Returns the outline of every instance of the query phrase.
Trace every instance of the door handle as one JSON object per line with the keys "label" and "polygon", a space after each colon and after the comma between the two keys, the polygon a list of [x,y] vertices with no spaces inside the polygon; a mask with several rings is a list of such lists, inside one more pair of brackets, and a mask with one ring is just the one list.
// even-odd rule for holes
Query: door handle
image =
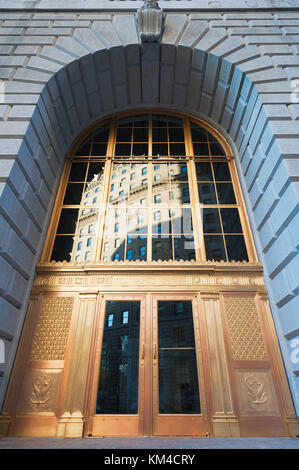
{"label": "door handle", "polygon": [[155,343],[153,346],[153,358],[156,359],[157,357],[157,346]]}
{"label": "door handle", "polygon": [[143,342],[142,346],[141,355],[141,359],[144,360],[145,354],[145,345]]}

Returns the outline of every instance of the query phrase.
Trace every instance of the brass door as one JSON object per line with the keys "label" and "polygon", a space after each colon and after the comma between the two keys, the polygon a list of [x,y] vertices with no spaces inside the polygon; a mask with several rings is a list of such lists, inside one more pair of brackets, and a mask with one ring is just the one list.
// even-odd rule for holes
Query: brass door
{"label": "brass door", "polygon": [[85,428],[85,435],[95,436],[108,435],[139,436],[162,435],[190,435],[203,436],[207,431],[204,418],[204,388],[201,366],[198,311],[196,301],[192,296],[176,295],[107,295],[102,297],[95,329],[94,347],[91,356],[90,367],[91,371],[89,393],[87,393],[87,424]]}

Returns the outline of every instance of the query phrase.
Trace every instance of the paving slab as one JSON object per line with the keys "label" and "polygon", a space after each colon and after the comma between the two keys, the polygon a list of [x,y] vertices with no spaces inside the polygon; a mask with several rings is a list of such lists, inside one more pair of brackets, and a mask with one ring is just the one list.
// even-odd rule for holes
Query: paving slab
{"label": "paving slab", "polygon": [[69,438],[65,439],[61,438],[4,438],[0,439],[0,450],[5,449],[200,449],[299,449],[299,438],[201,438],[149,437],[130,438],[114,437],[105,437],[103,438]]}

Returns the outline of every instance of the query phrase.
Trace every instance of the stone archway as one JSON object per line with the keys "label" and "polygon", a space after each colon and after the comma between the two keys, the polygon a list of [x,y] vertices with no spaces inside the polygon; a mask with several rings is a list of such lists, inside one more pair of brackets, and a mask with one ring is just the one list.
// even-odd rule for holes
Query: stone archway
{"label": "stone archway", "polygon": [[[265,269],[265,279],[270,295],[274,318],[279,335],[292,391],[296,393],[297,379],[292,372],[297,366],[290,363],[285,338],[293,338],[299,329],[293,314],[296,310],[298,289],[294,275],[296,259],[296,239],[289,243],[298,207],[298,186],[293,158],[296,152],[289,138],[298,132],[298,123],[274,120],[282,117],[283,108],[269,108],[265,105],[270,90],[283,88],[287,93],[291,91],[290,82],[284,79],[280,67],[275,67],[269,58],[260,57],[253,47],[234,43],[219,29],[216,34],[205,33],[203,24],[203,39],[196,43],[190,31],[184,30],[178,46],[175,34],[166,32],[161,45],[140,46],[138,42],[120,45],[111,29],[106,32],[107,48],[95,33],[85,30],[76,39],[60,38],[56,46],[45,46],[41,58],[45,73],[40,79],[45,85],[25,83],[26,92],[41,90],[31,121],[11,128],[10,135],[18,137],[7,142],[7,152],[11,158],[6,166],[7,182],[3,187],[2,197],[8,202],[2,203],[6,218],[2,229],[10,233],[3,245],[4,270],[7,274],[4,310],[7,314],[6,339],[10,345],[10,358],[4,376],[2,395],[4,395],[27,305],[35,268],[46,231],[65,155],[70,145],[80,132],[98,119],[121,110],[148,107],[178,109],[202,117],[219,129],[234,147],[242,185],[259,255]],[[9,86],[11,90],[18,86],[18,82],[11,82]],[[30,218],[30,223],[24,222],[24,211]],[[16,309],[23,312],[18,318]],[[26,71],[22,70],[19,79]]]}

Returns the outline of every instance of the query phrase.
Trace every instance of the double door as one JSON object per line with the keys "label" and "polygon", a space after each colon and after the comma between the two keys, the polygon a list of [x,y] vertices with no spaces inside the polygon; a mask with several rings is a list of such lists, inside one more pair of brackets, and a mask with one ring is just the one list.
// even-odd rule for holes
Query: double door
{"label": "double door", "polygon": [[204,381],[203,377],[199,317],[196,297],[182,295],[107,295],[102,296],[98,312],[90,364],[90,377],[87,395],[87,419],[85,434],[94,436],[109,435],[137,436],[166,435],[204,436],[207,431],[205,415]]}

